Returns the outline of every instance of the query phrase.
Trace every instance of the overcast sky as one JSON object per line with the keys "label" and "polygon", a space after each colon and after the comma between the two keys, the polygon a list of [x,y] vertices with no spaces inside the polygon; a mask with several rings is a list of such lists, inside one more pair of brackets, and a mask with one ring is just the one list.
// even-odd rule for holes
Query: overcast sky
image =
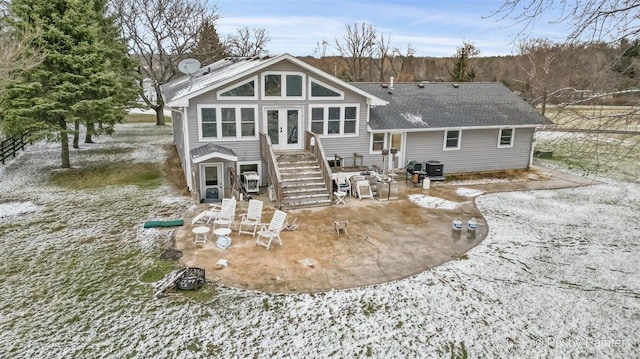
{"label": "overcast sky", "polygon": [[[406,50],[408,43],[416,50],[416,56],[430,56],[441,57],[452,56],[463,41],[472,41],[481,52],[481,56],[506,55],[515,53],[513,39],[521,27],[513,27],[513,21],[506,20],[500,21],[496,18],[486,18],[499,8],[504,0],[402,0],[398,1],[360,0],[356,1],[346,0],[216,0],[222,18],[215,25],[221,38],[243,27],[267,29],[271,39],[268,48],[270,55],[289,53],[296,56],[313,55],[318,43],[326,40],[329,44],[326,55],[336,55],[335,39],[344,36],[346,25],[364,21],[374,25],[379,32],[391,37],[393,47]],[[533,32],[528,35],[532,37],[544,37],[560,42],[567,32],[559,26],[548,25],[548,19],[537,23]]]}

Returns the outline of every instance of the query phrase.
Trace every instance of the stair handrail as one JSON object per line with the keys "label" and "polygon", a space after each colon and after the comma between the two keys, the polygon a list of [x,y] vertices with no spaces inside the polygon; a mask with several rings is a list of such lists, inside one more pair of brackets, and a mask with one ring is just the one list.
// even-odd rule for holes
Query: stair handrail
{"label": "stair handrail", "polygon": [[272,144],[270,138],[267,134],[262,131],[259,132],[260,144],[260,151],[262,160],[267,164],[267,168],[270,181],[274,188],[276,196],[276,207],[281,209],[282,191],[283,193],[282,183],[282,179],[278,167],[275,155],[272,148]]}
{"label": "stair handrail", "polygon": [[[318,135],[310,131],[305,131],[305,136],[304,151],[312,154],[316,156],[320,169],[321,174],[323,178],[330,201],[333,202],[332,172],[327,160],[321,143]],[[312,144],[311,142],[312,138],[314,143]]]}

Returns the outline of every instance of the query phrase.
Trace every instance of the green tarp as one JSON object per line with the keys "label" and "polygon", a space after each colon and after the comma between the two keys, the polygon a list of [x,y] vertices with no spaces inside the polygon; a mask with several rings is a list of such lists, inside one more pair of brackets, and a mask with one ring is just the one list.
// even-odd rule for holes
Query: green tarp
{"label": "green tarp", "polygon": [[181,226],[185,223],[184,222],[181,218],[180,220],[172,220],[162,221],[158,220],[154,221],[148,221],[144,223],[144,228],[163,227]]}

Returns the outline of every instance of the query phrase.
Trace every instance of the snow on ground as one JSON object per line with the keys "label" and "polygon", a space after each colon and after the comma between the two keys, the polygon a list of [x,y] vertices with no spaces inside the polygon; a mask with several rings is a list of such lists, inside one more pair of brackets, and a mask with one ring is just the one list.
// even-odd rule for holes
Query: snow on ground
{"label": "snow on ground", "polygon": [[462,187],[458,187],[460,188],[457,188],[456,193],[461,196],[472,197],[476,197],[484,193],[483,191],[469,188]]}
{"label": "snow on ground", "polygon": [[24,213],[33,212],[37,210],[39,207],[31,202],[9,202],[5,203],[0,203],[0,219],[7,217],[14,216]]}
{"label": "snow on ground", "polygon": [[408,196],[409,200],[424,208],[453,209],[457,208],[460,204],[460,203],[447,200],[437,197],[420,194],[414,194]]}
{"label": "snow on ground", "polygon": [[[22,213],[0,223],[0,307],[0,358],[208,358],[213,357],[302,358],[348,357],[403,358],[449,357],[448,346],[465,347],[471,357],[635,357],[640,350],[640,270],[637,259],[640,242],[640,184],[613,182],[574,189],[488,194],[475,200],[488,221],[489,236],[465,256],[410,278],[375,286],[317,294],[274,295],[217,286],[210,301],[200,302],[181,296],[154,300],[151,285],[143,276],[171,240],[172,229],[141,229],[144,220],[178,218],[190,205],[188,198],[173,201],[169,187],[140,189],[134,185],[82,191],[52,187],[46,180],[58,162],[58,147],[38,144],[29,147],[0,172],[0,202],[34,203],[40,210]],[[107,143],[132,149],[122,157],[163,162],[164,152],[157,147],[171,143],[170,130],[157,130],[151,125],[147,136],[130,136],[142,127],[123,125],[112,139],[100,138],[99,151],[74,151],[71,161],[78,166],[111,159]]]}

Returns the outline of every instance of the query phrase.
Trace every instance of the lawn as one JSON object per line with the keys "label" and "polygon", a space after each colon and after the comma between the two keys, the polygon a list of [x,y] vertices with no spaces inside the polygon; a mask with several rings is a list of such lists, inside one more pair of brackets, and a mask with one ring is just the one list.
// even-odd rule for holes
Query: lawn
{"label": "lawn", "polygon": [[469,357],[634,357],[640,349],[640,267],[637,262],[640,197],[640,183],[607,179],[603,184],[567,190],[500,193],[480,196],[476,202],[486,217],[491,232],[485,241],[458,259],[410,278],[375,286],[310,295],[273,295],[210,284],[200,292],[154,299],[152,283],[174,267],[158,257],[171,243],[172,228],[142,229],[145,220],[180,218],[191,200],[162,175],[175,169],[167,168],[172,129],[137,121],[116,126],[114,137],[96,137],[96,143],[71,151],[73,170],[58,170],[59,147],[51,143],[36,143],[0,170],[0,307],[0,358],[186,358],[239,357],[244,358],[299,357],[399,357],[416,358],[461,356],[467,351]]}

